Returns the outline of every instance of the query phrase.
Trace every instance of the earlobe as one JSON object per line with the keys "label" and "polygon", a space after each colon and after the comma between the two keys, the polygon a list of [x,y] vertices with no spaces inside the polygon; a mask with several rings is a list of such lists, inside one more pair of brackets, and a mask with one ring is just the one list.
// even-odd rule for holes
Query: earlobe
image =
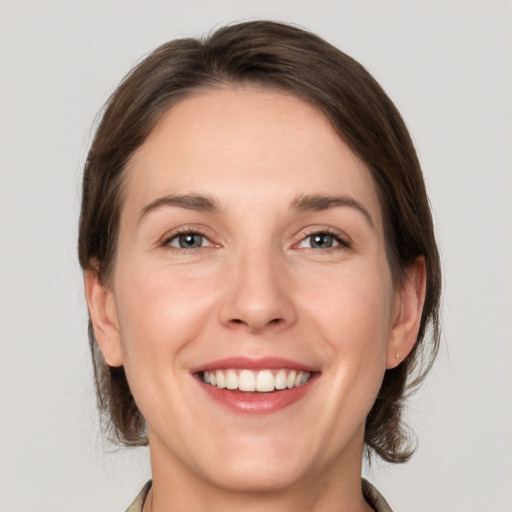
{"label": "earlobe", "polygon": [[118,321],[114,295],[113,292],[102,284],[98,272],[92,268],[88,268],[85,273],[85,293],[90,316],[93,326],[96,339],[102,353],[106,361],[109,366],[117,367],[123,365]]}
{"label": "earlobe", "polygon": [[397,305],[395,313],[395,318],[388,347],[387,358],[387,369],[393,368],[399,365],[409,354],[413,348],[416,342],[420,324],[425,297],[426,283],[426,267],[424,257],[419,257],[407,268],[405,279],[397,293]]}

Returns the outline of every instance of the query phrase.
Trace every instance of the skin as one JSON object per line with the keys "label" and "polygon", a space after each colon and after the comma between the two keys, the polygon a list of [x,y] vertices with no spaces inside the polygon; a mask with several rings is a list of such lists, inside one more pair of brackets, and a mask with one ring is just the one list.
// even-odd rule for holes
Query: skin
{"label": "skin", "polygon": [[[86,273],[86,294],[97,339],[108,365],[124,365],[133,394],[147,422],[154,485],[144,510],[203,511],[268,510],[277,511],[371,511],[362,495],[360,481],[365,419],[377,395],[386,368],[394,367],[411,351],[416,338],[424,294],[425,270],[421,259],[411,266],[403,284],[395,287],[386,256],[382,217],[376,190],[368,170],[314,107],[292,95],[250,87],[216,89],[190,95],[169,110],[133,157],[126,172],[126,185],[115,270],[103,286],[93,268]],[[191,370],[214,360],[234,356],[287,358],[314,367],[318,374],[305,396],[280,411],[262,415],[242,414],[212,400]],[[148,206],[170,195],[199,195],[214,199],[217,209],[209,210],[172,205]],[[351,204],[301,210],[293,206],[304,195],[349,197]],[[179,248],[179,230],[203,234],[202,245],[196,249]],[[312,246],[312,233],[328,233],[321,239],[334,244],[329,248]]]}

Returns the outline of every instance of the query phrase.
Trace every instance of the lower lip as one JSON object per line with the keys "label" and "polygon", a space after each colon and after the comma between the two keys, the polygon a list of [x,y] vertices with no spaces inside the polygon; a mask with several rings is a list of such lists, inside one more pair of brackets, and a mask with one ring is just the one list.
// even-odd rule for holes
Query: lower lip
{"label": "lower lip", "polygon": [[319,374],[314,374],[307,383],[295,388],[263,393],[253,392],[242,392],[238,390],[232,390],[224,389],[204,383],[202,380],[198,379],[201,386],[212,399],[226,407],[238,413],[257,414],[267,414],[276,412],[285,408],[299,401],[311,388]]}

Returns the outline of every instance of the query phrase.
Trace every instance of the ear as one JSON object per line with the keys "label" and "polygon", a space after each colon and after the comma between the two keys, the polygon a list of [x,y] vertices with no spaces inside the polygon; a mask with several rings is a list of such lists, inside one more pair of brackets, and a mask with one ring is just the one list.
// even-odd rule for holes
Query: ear
{"label": "ear", "polygon": [[387,356],[387,369],[393,368],[399,365],[409,354],[413,348],[416,342],[420,324],[425,296],[426,284],[426,267],[424,257],[419,257],[406,269],[406,276],[397,293],[395,310],[394,314],[395,318],[388,347]]}
{"label": "ear", "polygon": [[117,367],[123,365],[120,338],[120,331],[118,321],[115,299],[113,292],[102,284],[98,272],[92,268],[88,268],[85,273],[85,293],[91,320],[93,325],[95,336],[101,351],[108,365],[113,367]]}

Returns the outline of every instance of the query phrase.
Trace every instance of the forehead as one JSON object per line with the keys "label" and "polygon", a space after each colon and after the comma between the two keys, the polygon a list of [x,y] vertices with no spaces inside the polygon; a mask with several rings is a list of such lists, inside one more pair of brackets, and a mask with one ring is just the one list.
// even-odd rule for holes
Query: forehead
{"label": "forehead", "polygon": [[338,194],[351,195],[364,202],[374,219],[380,219],[380,209],[374,183],[366,166],[337,134],[325,116],[311,104],[291,94],[253,87],[227,87],[195,93],[178,102],[165,113],[143,145],[134,154],[127,169],[125,201],[135,200],[142,207],[159,196],[167,194],[205,193],[227,201],[269,202],[275,205],[303,194]]}

